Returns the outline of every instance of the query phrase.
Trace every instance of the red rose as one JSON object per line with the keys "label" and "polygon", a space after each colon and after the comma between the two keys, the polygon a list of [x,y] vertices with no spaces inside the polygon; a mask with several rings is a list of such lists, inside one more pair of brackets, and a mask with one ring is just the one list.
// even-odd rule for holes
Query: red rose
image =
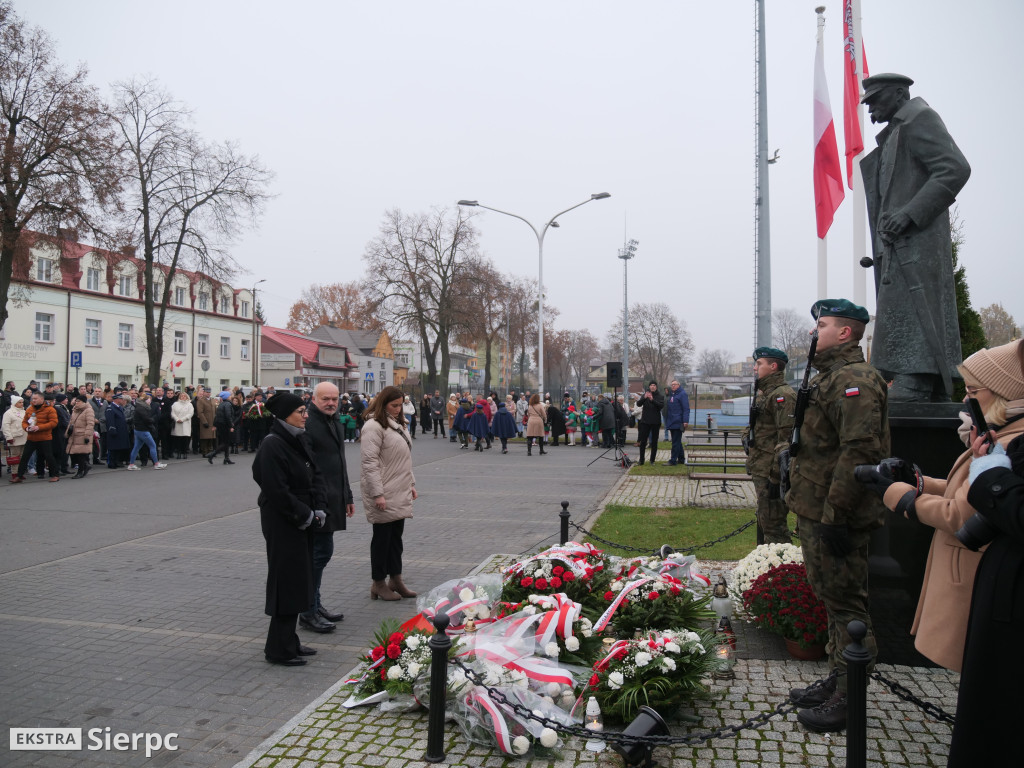
{"label": "red rose", "polygon": [[559,589],[562,585],[562,580],[557,576],[553,576],[550,581],[550,586],[554,589]]}
{"label": "red rose", "polygon": [[561,576],[565,570],[562,566],[558,565],[560,566],[555,566],[552,570],[553,574],[556,576]]}
{"label": "red rose", "polygon": [[548,588],[548,583],[546,579],[542,578],[538,578],[535,582],[536,588],[540,590],[544,590]]}
{"label": "red rose", "polygon": [[532,577],[525,577],[521,580],[520,584],[522,587],[527,588],[531,587],[533,585],[534,581]]}
{"label": "red rose", "polygon": [[401,654],[401,647],[397,644],[388,644],[386,651],[388,658],[393,659],[397,659]]}
{"label": "red rose", "polygon": [[562,580],[565,582],[571,582],[575,580],[575,574],[571,571],[565,571],[562,575]]}
{"label": "red rose", "polygon": [[606,591],[604,596],[605,600],[610,601],[614,600],[615,596],[614,592],[610,591]]}
{"label": "red rose", "polygon": [[376,646],[371,652],[371,658],[374,662],[379,659],[383,656],[385,651],[383,646]]}
{"label": "red rose", "polygon": [[655,600],[659,598],[659,592],[655,592],[651,591],[647,596],[649,600]]}
{"label": "red rose", "polygon": [[390,636],[389,640],[389,644],[393,644],[400,645],[404,638],[403,633],[399,632],[395,632]]}

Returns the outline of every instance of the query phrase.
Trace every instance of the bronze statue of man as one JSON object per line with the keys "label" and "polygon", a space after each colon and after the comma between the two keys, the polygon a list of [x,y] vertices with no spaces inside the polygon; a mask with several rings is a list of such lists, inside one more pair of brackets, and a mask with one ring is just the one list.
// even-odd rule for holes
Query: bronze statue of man
{"label": "bronze statue of man", "polygon": [[878,146],[861,161],[871,231],[877,302],[870,362],[892,383],[888,402],[950,402],[956,367],[962,360],[955,298],[949,208],[970,176],[970,167],[937,113],[920,97],[910,98],[911,78],[896,74],[879,74],[863,80],[864,96],[873,123],[888,123],[876,138]]}

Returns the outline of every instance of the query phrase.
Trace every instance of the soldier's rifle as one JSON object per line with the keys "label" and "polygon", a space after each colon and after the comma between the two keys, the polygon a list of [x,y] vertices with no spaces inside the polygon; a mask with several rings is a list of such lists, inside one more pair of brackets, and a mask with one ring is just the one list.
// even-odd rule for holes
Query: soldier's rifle
{"label": "soldier's rifle", "polygon": [[783,450],[779,456],[781,484],[781,494],[783,499],[788,491],[791,459],[799,453],[801,442],[801,430],[806,409],[809,403],[810,393],[809,379],[819,337],[818,326],[821,308],[819,306],[808,352],[805,370],[801,385],[797,393],[794,417],[794,424],[789,447]]}

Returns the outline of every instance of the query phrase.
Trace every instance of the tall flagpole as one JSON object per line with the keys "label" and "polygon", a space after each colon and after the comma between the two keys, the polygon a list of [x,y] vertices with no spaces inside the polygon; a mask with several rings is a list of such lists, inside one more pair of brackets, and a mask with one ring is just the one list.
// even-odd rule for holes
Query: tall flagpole
{"label": "tall flagpole", "polygon": [[[861,266],[861,259],[867,256],[866,245],[866,200],[863,180],[860,169],[860,161],[865,153],[863,152],[854,159],[852,199],[853,217],[853,257],[852,262],[854,303],[862,306],[866,306],[866,269]],[[852,0],[852,22],[854,54],[858,95],[862,94],[862,84],[864,68],[863,44],[861,26],[860,0]],[[858,97],[857,116],[862,139],[865,133],[864,126],[864,110]]]}
{"label": "tall flagpole", "polygon": [[[827,277],[827,233],[826,236],[818,238],[817,245],[817,297],[820,299],[828,296]],[[823,34],[825,22],[823,14],[825,9],[824,6],[820,6],[815,9],[817,16],[817,44],[820,49],[823,44]]]}
{"label": "tall flagpole", "polygon": [[757,140],[755,220],[756,305],[755,346],[768,346],[772,345],[771,308],[771,282],[769,196],[767,117],[767,87],[765,29],[765,0],[756,0],[756,99],[755,103]]}

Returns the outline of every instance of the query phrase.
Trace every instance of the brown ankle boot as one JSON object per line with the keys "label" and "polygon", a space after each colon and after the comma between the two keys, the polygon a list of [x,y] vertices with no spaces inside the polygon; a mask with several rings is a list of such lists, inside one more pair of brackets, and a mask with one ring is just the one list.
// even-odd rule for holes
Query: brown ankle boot
{"label": "brown ankle boot", "polygon": [[401,599],[401,596],[391,589],[384,580],[372,582],[370,593],[371,600],[381,599],[387,601],[396,601]]}
{"label": "brown ankle boot", "polygon": [[418,594],[408,589],[403,582],[401,574],[393,574],[388,582],[387,586],[399,594],[403,598],[415,598]]}

